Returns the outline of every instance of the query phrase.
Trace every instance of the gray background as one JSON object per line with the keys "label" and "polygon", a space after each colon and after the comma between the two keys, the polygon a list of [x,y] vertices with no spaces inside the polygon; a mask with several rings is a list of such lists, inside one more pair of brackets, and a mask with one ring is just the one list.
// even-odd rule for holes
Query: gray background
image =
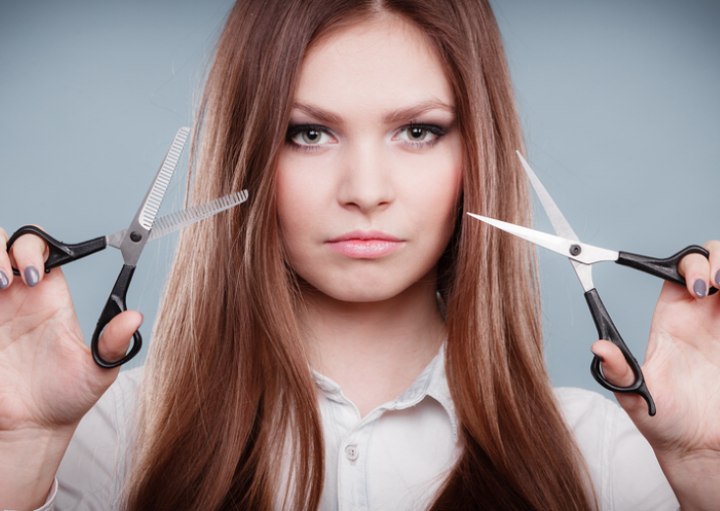
{"label": "gray background", "polygon": [[[720,237],[715,201],[720,188],[720,102],[717,97],[720,86],[720,4],[712,1],[646,0],[495,0],[493,4],[503,33],[532,165],[585,242],[664,257],[687,244]],[[0,223],[10,232],[24,223],[37,223],[67,242],[79,241],[124,227],[130,219],[178,126],[190,124],[211,53],[230,0],[30,1],[0,2]],[[574,275],[563,258],[541,252],[540,263],[548,364],[555,384],[599,389],[589,374],[590,344],[597,336]],[[609,264],[596,266],[595,281],[614,319],[634,353],[641,359],[654,303],[661,283],[654,278]],[[120,253],[110,250],[65,268],[85,332],[89,335],[121,265]],[[175,240],[172,235],[147,246],[127,300],[147,316],[142,332],[148,340]],[[184,158],[161,212],[181,208],[184,189]],[[551,228],[539,211],[536,226],[541,229]]]}

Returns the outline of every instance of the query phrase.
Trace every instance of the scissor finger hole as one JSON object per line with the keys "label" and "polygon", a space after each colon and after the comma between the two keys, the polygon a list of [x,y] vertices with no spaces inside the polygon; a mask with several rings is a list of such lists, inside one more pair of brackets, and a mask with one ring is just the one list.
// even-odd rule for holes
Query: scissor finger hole
{"label": "scissor finger hole", "polygon": [[642,374],[639,368],[637,368],[626,359],[625,362],[630,370],[633,380],[627,385],[621,385],[613,383],[606,375],[603,369],[603,359],[595,354],[591,366],[591,372],[594,378],[605,388],[614,392],[634,392],[642,386],[644,381]]}
{"label": "scissor finger hole", "polygon": [[[127,337],[114,331],[121,327],[116,323],[107,323],[93,339],[91,348],[92,354],[95,361],[100,367],[107,368],[111,368],[116,367],[125,363],[134,357],[140,350],[142,346],[142,337],[138,330],[133,333],[128,342]],[[100,345],[102,342],[102,350]],[[126,346],[124,350],[122,346]]]}
{"label": "scissor finger hole", "polygon": [[[48,258],[50,254],[50,248],[48,244],[39,234],[27,230],[26,226],[15,232],[6,242],[7,251],[14,274],[19,275],[20,274],[18,270],[29,266],[33,266],[39,269],[44,267],[44,263]],[[40,226],[35,225],[31,225],[30,227],[45,232]]]}

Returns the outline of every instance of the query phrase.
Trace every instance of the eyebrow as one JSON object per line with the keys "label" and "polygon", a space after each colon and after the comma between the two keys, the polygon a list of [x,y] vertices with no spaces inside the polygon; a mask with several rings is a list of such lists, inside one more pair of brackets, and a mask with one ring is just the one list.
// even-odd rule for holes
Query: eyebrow
{"label": "eyebrow", "polygon": [[[410,121],[419,116],[427,112],[434,110],[443,110],[455,116],[455,107],[439,100],[427,100],[411,106],[396,109],[386,113],[383,117],[384,124],[391,124]],[[320,122],[330,124],[342,124],[343,121],[341,116],[333,112],[314,105],[303,103],[294,103],[292,107],[312,117]]]}
{"label": "eyebrow", "polygon": [[400,122],[406,122],[415,119],[423,114],[433,110],[443,110],[455,116],[455,110],[454,106],[448,104],[438,100],[429,100],[411,106],[394,110],[390,112],[383,117],[383,121],[387,124],[392,124]]}

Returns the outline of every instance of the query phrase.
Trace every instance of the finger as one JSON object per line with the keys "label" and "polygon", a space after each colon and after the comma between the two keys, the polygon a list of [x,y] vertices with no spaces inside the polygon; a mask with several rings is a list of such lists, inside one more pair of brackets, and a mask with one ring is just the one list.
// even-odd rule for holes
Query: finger
{"label": "finger", "polygon": [[710,262],[706,258],[699,254],[690,254],[683,258],[678,265],[678,270],[685,279],[687,288],[691,295],[697,298],[703,298],[707,296],[710,271]]}
{"label": "finger", "polygon": [[133,335],[139,328],[143,320],[143,315],[136,311],[124,311],[112,319],[103,330],[100,336],[98,347],[100,356],[105,360],[111,361],[120,359],[125,355],[130,344]]}
{"label": "finger", "polygon": [[44,263],[48,250],[46,243],[39,237],[31,234],[27,234],[19,237],[14,243],[9,251],[9,256],[14,263],[26,285],[33,287],[40,283],[44,275]]}
{"label": "finger", "polygon": [[6,231],[0,226],[0,290],[9,287],[13,279],[13,275],[10,260],[7,251],[7,244],[8,236]]}
{"label": "finger", "polygon": [[592,352],[602,360],[602,367],[603,373],[608,380],[615,385],[624,387],[632,385],[634,381],[634,374],[619,348],[609,341],[605,340],[596,341],[592,346]]}
{"label": "finger", "polygon": [[[616,386],[625,387],[631,386],[635,380],[635,376],[632,369],[625,359],[624,355],[618,347],[610,341],[604,340],[599,340],[594,343],[591,348],[592,352],[602,360],[602,371],[607,380]],[[647,409],[644,401],[642,397],[633,393],[615,393],[616,398],[622,407],[627,411],[632,414],[641,412],[645,413]]]}
{"label": "finger", "polygon": [[720,241],[716,240],[706,242],[705,247],[709,252],[710,276],[714,287],[720,289]]}

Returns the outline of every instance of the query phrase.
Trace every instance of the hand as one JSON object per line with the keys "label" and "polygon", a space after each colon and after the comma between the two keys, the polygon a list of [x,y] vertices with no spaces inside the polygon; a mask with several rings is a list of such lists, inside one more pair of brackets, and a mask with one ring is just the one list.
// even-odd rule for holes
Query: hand
{"label": "hand", "polygon": [[[3,461],[0,467],[0,496],[8,501],[0,501],[0,508],[26,506],[18,500],[29,488],[46,493],[76,425],[115,379],[119,371],[102,369],[94,363],[89,348],[85,345],[66,282],[59,267],[44,275],[44,261],[47,250],[44,242],[36,236],[26,235],[18,239],[8,255],[6,249],[7,233],[0,228],[0,327],[0,457]],[[139,313],[128,311],[116,317],[107,326],[100,342],[101,355],[110,359],[125,353],[133,332],[139,327],[142,318]],[[12,265],[19,269],[22,277],[13,276]]]}
{"label": "hand", "polygon": [[[705,244],[710,253],[709,260],[697,254],[688,256],[682,260],[679,269],[687,281],[686,289],[671,283],[665,283],[657,303],[652,323],[643,371],[649,389],[657,405],[657,415],[649,418],[645,404],[641,397],[631,394],[617,394],[617,399],[653,447],[664,470],[685,508],[715,509],[720,501],[720,293],[706,296],[710,284],[720,287],[716,280],[720,269],[720,241]],[[597,341],[592,350],[603,359],[603,373],[616,384],[625,385],[632,383],[633,376],[620,351],[608,341]]]}

